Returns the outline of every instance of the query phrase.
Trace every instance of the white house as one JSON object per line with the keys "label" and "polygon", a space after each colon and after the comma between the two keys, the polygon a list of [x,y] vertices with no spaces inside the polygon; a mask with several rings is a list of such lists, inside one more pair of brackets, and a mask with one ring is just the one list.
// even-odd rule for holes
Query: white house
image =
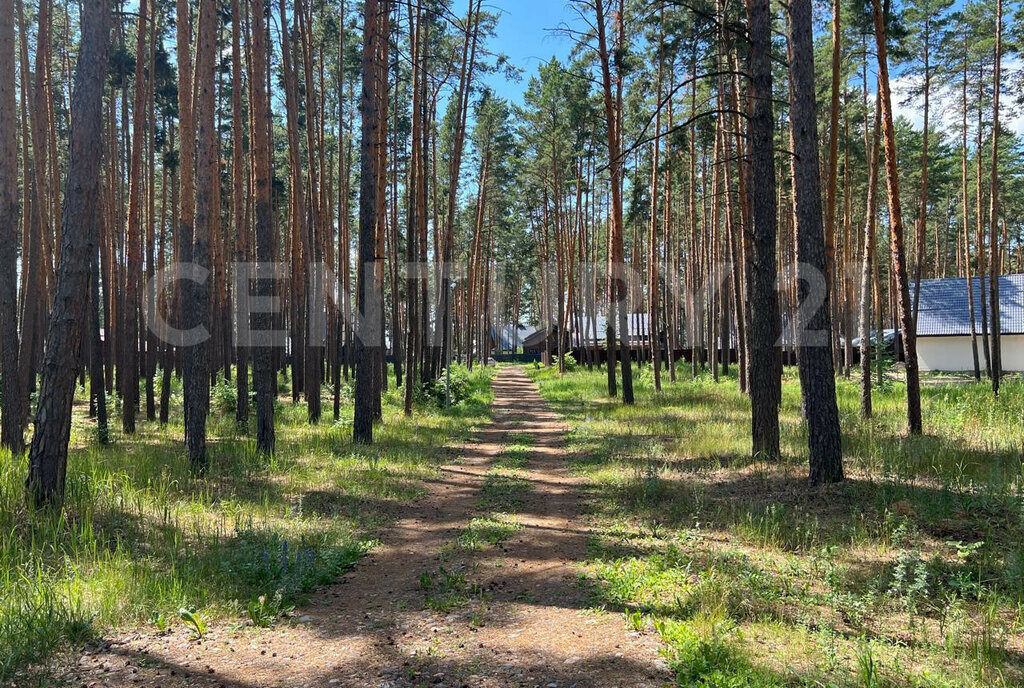
{"label": "white house", "polygon": [[[931,371],[965,372],[974,370],[971,336],[971,326],[967,280],[963,278],[922,280],[918,321],[918,356],[921,369]],[[1002,367],[1005,372],[1024,372],[1024,275],[1008,275],[1000,278],[1001,343]],[[982,298],[987,305],[991,302],[988,280],[973,279],[973,291],[980,366],[985,367],[984,353],[981,340],[981,310]],[[988,321],[992,323],[992,314],[988,312]]]}

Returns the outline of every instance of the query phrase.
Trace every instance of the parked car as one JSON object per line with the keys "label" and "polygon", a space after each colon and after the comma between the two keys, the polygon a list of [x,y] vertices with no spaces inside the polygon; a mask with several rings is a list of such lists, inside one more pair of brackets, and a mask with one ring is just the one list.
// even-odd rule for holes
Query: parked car
{"label": "parked car", "polygon": [[[870,342],[873,348],[880,343],[884,344],[884,352],[900,359],[902,354],[902,338],[898,330],[892,329],[882,330],[881,338],[878,334],[878,331],[872,330],[870,336]],[[855,351],[859,351],[862,339],[859,337],[851,341],[852,346]]]}

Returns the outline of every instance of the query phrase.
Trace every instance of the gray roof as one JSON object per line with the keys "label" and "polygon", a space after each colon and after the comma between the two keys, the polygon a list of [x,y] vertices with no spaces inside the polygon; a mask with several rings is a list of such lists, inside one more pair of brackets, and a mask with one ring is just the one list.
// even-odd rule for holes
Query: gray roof
{"label": "gray roof", "polygon": [[526,339],[536,332],[536,328],[519,326],[514,328],[512,325],[504,325],[499,330],[493,326],[491,328],[491,336],[502,350],[509,350],[520,347]]}
{"label": "gray roof", "polygon": [[[568,334],[568,340],[572,346],[581,342],[587,346],[604,343],[606,336],[607,320],[604,315],[598,315],[596,321],[596,336],[593,322],[589,316],[583,316],[583,329],[577,333],[575,327],[576,323],[574,318],[567,322]],[[628,318],[628,329],[630,338],[635,343],[648,340],[649,316],[645,313],[629,313]],[[546,336],[554,335],[557,331],[557,326],[552,325],[547,328],[539,329],[529,337],[528,346],[536,346],[541,344]]]}
{"label": "gray roof", "polygon": [[[917,332],[918,336],[970,335],[970,316],[966,278],[922,279]],[[1010,275],[999,278],[1001,330],[1003,334],[1024,334],[1024,275]],[[988,278],[983,281],[973,277],[973,291],[977,329],[981,330],[981,304],[984,297],[986,305],[990,303]],[[992,314],[988,313],[989,325],[993,321]]]}
{"label": "gray roof", "polygon": [[[628,330],[630,337],[635,340],[642,339],[647,339],[650,327],[649,322],[649,315],[645,313],[627,313]],[[606,339],[607,325],[607,318],[603,315],[598,315],[596,319],[596,340],[603,343]],[[595,331],[591,318],[584,316],[583,321],[583,329],[580,333],[581,339],[587,336],[593,336]]]}

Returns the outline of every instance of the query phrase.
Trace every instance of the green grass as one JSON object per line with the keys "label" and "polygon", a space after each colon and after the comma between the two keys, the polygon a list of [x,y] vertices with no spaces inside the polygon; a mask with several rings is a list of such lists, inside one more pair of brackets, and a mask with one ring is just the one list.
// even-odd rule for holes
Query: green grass
{"label": "green grass", "polygon": [[26,507],[24,492],[25,460],[0,453],[0,680],[30,676],[56,650],[100,632],[148,624],[158,627],[187,623],[178,611],[191,609],[206,622],[270,624],[316,588],[335,579],[374,546],[374,535],[386,522],[389,505],[415,497],[443,459],[442,446],[464,438],[489,418],[490,388],[488,371],[461,375],[460,403],[445,411],[424,395],[414,417],[405,418],[399,393],[392,389],[385,397],[385,419],[371,448],[353,445],[350,440],[351,400],[342,409],[342,422],[308,426],[305,405],[282,402],[277,412],[278,448],[270,460],[257,454],[252,440],[234,427],[232,394],[217,388],[210,426],[211,471],[202,478],[189,473],[182,441],[180,389],[175,385],[172,423],[166,428],[144,421],[134,437],[120,436],[116,411],[111,420],[113,444],[105,448],[94,444],[95,424],[84,417],[85,405],[76,404],[64,510],[59,513],[34,513]]}
{"label": "green grass", "polygon": [[522,525],[506,514],[500,513],[494,513],[488,516],[473,518],[468,525],[457,538],[456,544],[459,549],[466,551],[479,551],[491,546],[500,545],[522,529]]}
{"label": "green grass", "polygon": [[420,574],[420,585],[425,593],[425,604],[427,609],[447,613],[464,606],[475,599],[483,605],[486,601],[482,588],[477,584],[469,581],[464,571],[460,570],[449,570],[442,566],[435,572],[425,572]]}
{"label": "green grass", "polygon": [[623,611],[633,626],[657,629],[682,686],[1015,686],[1024,684],[1024,486],[1021,429],[1024,416],[1024,382],[1008,379],[998,400],[985,384],[937,384],[923,389],[926,436],[912,439],[905,436],[905,387],[893,381],[875,392],[875,420],[860,419],[858,383],[839,379],[838,389],[848,481],[822,490],[807,486],[807,429],[800,416],[800,392],[795,370],[785,371],[782,416],[783,459],[775,464],[750,458],[749,400],[739,393],[735,375],[715,384],[709,376],[694,379],[681,367],[680,381],[656,395],[649,366],[638,370],[635,407],[607,398],[605,373],[577,370],[560,378],[555,370],[532,368],[546,399],[570,421],[575,470],[590,480],[597,531],[586,569],[599,605]]}

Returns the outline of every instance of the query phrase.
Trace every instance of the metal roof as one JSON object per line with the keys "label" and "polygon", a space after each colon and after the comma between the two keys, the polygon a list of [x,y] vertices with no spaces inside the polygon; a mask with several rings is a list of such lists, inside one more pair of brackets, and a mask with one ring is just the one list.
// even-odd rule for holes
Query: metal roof
{"label": "metal roof", "polygon": [[[595,343],[600,344],[606,341],[607,318],[603,315],[598,315],[596,321],[596,336],[594,324],[589,316],[583,316],[583,330],[577,333],[575,329],[575,319],[567,323],[569,327],[568,340],[572,346],[582,341],[582,345],[591,346]],[[628,313],[628,328],[631,341],[635,344],[641,341],[647,341],[649,328],[649,316],[645,313]],[[525,346],[534,347],[541,346],[547,336],[553,336],[557,334],[557,326],[553,325],[547,328],[539,329],[528,337],[524,343]]]}
{"label": "metal roof", "polygon": [[[969,335],[971,331],[967,278],[922,279],[917,332],[918,336],[944,336]],[[999,278],[1001,333],[1006,334],[1024,334],[1024,275],[1010,275]],[[989,282],[976,277],[972,279],[976,322],[979,333],[981,329],[981,306],[983,297],[987,306],[990,302]],[[993,321],[992,314],[988,313],[989,325]]]}
{"label": "metal roof", "polygon": [[498,345],[503,350],[508,350],[517,349],[523,345],[524,341],[536,332],[536,328],[528,327],[514,327],[511,325],[504,325],[499,330],[491,325],[491,337]]}

